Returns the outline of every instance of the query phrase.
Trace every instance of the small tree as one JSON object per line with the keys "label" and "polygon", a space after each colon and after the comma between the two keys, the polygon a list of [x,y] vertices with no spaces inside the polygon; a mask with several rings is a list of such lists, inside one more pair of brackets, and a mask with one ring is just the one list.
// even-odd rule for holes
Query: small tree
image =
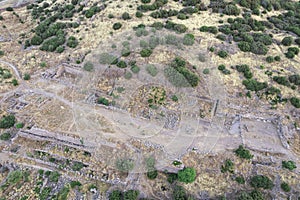
{"label": "small tree", "polygon": [[193,168],[187,167],[189,168],[184,168],[184,169],[179,171],[178,174],[178,180],[181,182],[187,183],[191,183],[195,180],[196,176],[196,170]]}

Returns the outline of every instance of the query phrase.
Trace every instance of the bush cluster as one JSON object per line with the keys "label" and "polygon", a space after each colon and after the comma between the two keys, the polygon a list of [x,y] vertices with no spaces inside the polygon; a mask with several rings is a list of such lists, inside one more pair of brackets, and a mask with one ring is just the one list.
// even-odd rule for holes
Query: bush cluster
{"label": "bush cluster", "polygon": [[236,67],[237,71],[243,73],[244,77],[248,79],[251,79],[253,76],[252,72],[250,70],[249,66],[245,64],[241,65],[236,65]]}
{"label": "bush cluster", "polygon": [[199,30],[202,32],[207,32],[215,34],[219,33],[218,32],[218,31],[217,27],[213,26],[202,26],[202,28],[201,26]]}
{"label": "bush cluster", "polygon": [[265,82],[260,82],[254,79],[248,79],[246,80],[245,80],[242,82],[243,84],[246,88],[247,89],[251,91],[255,91],[256,92],[264,89],[267,88],[268,84]]}
{"label": "bush cluster", "polygon": [[177,57],[172,62],[169,67],[165,68],[164,73],[165,75],[172,84],[178,87],[195,87],[197,86],[199,81],[199,77],[194,73],[188,69],[186,67],[186,62],[183,60]]}

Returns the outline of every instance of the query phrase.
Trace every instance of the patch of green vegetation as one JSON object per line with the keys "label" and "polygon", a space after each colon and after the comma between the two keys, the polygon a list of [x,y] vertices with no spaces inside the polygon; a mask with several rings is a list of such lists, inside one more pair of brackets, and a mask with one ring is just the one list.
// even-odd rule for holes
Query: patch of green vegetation
{"label": "patch of green vegetation", "polygon": [[116,165],[117,169],[123,172],[127,172],[132,170],[134,167],[134,163],[132,159],[122,158],[121,158],[116,161]]}
{"label": "patch of green vegetation", "polygon": [[192,183],[196,178],[196,170],[194,168],[188,167],[186,168],[185,168],[181,170],[178,171],[178,180],[181,182],[188,183]]}
{"label": "patch of green vegetation", "polygon": [[23,172],[20,170],[17,170],[13,171],[8,174],[7,181],[8,184],[15,184],[22,180],[23,176]]}
{"label": "patch of green vegetation", "polygon": [[99,63],[102,64],[117,64],[118,60],[119,59],[115,56],[108,53],[101,53],[99,56]]}
{"label": "patch of green vegetation", "polygon": [[83,67],[83,69],[89,72],[93,71],[94,67],[93,63],[89,61],[85,63]]}
{"label": "patch of green vegetation", "polygon": [[10,140],[11,136],[11,134],[7,132],[4,133],[0,135],[0,140],[6,141]]}
{"label": "patch of green vegetation", "polygon": [[194,44],[195,38],[193,34],[185,34],[183,40],[183,44],[188,46],[192,46]]}
{"label": "patch of green vegetation", "polygon": [[282,168],[285,168],[289,170],[293,170],[297,168],[295,162],[290,160],[291,161],[282,161]]}
{"label": "patch of green vegetation", "polygon": [[150,49],[145,48],[147,49],[142,49],[140,53],[141,57],[148,57],[152,54],[152,50]]}
{"label": "patch of green vegetation", "polygon": [[220,70],[223,74],[227,75],[231,74],[230,70],[226,69],[226,66],[223,64],[222,64],[218,66],[218,70]]}
{"label": "patch of green vegetation", "polygon": [[98,104],[100,104],[108,106],[109,104],[109,100],[103,97],[99,97],[97,101]]}
{"label": "patch of green vegetation", "polygon": [[122,24],[118,22],[113,24],[113,29],[116,30],[120,29],[122,26]]}
{"label": "patch of green vegetation", "polygon": [[222,58],[224,58],[228,57],[228,53],[226,51],[222,50],[221,50],[218,52],[218,56]]}
{"label": "patch of green vegetation", "polygon": [[243,176],[239,176],[235,178],[235,181],[240,184],[245,184],[245,180]]}
{"label": "patch of green vegetation", "polygon": [[72,189],[78,186],[79,187],[83,185],[78,181],[72,181],[71,180],[70,185]]}
{"label": "patch of green vegetation", "polygon": [[243,84],[246,88],[247,89],[251,91],[256,91],[256,92],[264,89],[268,87],[268,84],[265,82],[260,82],[254,79],[246,79],[248,80],[243,80],[242,84],[243,82]]}
{"label": "patch of green vegetation", "polygon": [[233,173],[234,173],[234,164],[230,159],[226,159],[224,165],[221,166],[221,172],[224,173],[228,172]]}
{"label": "patch of green vegetation", "polygon": [[156,66],[154,65],[149,64],[149,65],[146,66],[146,70],[150,75],[154,77],[158,74],[158,70]]}
{"label": "patch of green vegetation", "polygon": [[213,26],[202,26],[202,28],[201,26],[199,30],[202,32],[208,32],[213,34],[217,34],[218,32],[218,31],[217,27]]}
{"label": "patch of green vegetation", "polygon": [[13,115],[6,115],[8,116],[3,116],[0,120],[0,128],[5,129],[12,127],[13,127],[16,122],[15,116]]}
{"label": "patch of green vegetation", "polygon": [[25,73],[23,79],[26,80],[30,80],[31,76],[29,75],[31,74]]}
{"label": "patch of green vegetation", "polygon": [[85,165],[81,162],[76,161],[76,162],[73,163],[72,167],[71,167],[73,171],[80,171],[84,166]]}
{"label": "patch of green vegetation", "polygon": [[132,67],[131,65],[131,71],[136,74],[139,73],[140,69],[137,65],[133,65]]}
{"label": "patch of green vegetation", "polygon": [[241,145],[240,144],[239,148],[234,151],[236,155],[240,157],[240,158],[247,159],[249,160],[253,158],[253,156],[248,149],[246,149]]}
{"label": "patch of green vegetation", "polygon": [[198,75],[194,73],[190,70],[186,68],[186,62],[178,57],[171,62],[170,66],[164,69],[164,74],[167,78],[174,86],[179,87],[195,87],[198,85],[199,79]]}
{"label": "patch of green vegetation", "polygon": [[109,195],[109,200],[122,200],[122,192],[119,190],[113,190]]}
{"label": "patch of green vegetation", "polygon": [[60,175],[57,171],[54,171],[50,172],[49,176],[49,180],[52,182],[58,182]]}
{"label": "patch of green vegetation", "polygon": [[253,176],[250,180],[250,185],[255,188],[271,189],[275,186],[274,185],[272,181],[269,177],[262,175],[255,175],[257,176]]}
{"label": "patch of green vegetation", "polygon": [[127,63],[125,61],[122,60],[118,61],[117,66],[117,67],[122,68],[126,68],[127,67]]}
{"label": "patch of green vegetation", "polygon": [[291,190],[291,188],[288,183],[284,182],[282,182],[281,185],[281,189],[286,192],[290,192]]}
{"label": "patch of green vegetation", "polygon": [[17,123],[16,126],[16,128],[20,129],[24,127],[24,123]]}

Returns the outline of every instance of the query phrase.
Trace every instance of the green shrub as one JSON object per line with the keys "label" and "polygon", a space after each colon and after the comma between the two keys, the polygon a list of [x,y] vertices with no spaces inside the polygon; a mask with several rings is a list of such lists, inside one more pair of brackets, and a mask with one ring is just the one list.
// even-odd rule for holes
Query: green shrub
{"label": "green shrub", "polygon": [[199,77],[191,71],[185,67],[186,63],[185,61],[177,57],[177,58],[174,59],[170,65],[171,66],[164,69],[164,74],[166,77],[174,86],[179,87],[195,87],[197,86],[199,81]]}
{"label": "green shrub", "polygon": [[251,51],[251,46],[248,42],[242,41],[238,43],[238,46],[240,50],[244,52],[248,52]]}
{"label": "green shrub", "polygon": [[154,171],[148,171],[147,173],[147,177],[152,180],[156,178],[158,174],[158,171],[156,170],[152,170]]}
{"label": "green shrub", "polygon": [[218,70],[223,71],[226,67],[226,66],[222,64],[218,66]]}
{"label": "green shrub", "polygon": [[272,189],[274,186],[273,182],[266,176],[262,175],[255,175],[257,176],[253,176],[250,180],[250,185],[255,188]]}
{"label": "green shrub", "polygon": [[183,40],[183,44],[188,46],[192,46],[194,44],[195,38],[193,34],[185,34]]}
{"label": "green shrub", "polygon": [[122,26],[122,24],[118,22],[113,24],[113,29],[116,30],[120,29]]}
{"label": "green shrub", "polygon": [[30,74],[26,73],[25,72],[23,79],[26,80],[30,80],[31,76],[30,78]]}
{"label": "green shrub", "polygon": [[240,157],[240,158],[247,159],[248,159],[248,160],[253,158],[253,156],[250,152],[250,151],[246,149],[241,145],[240,144],[239,148],[234,151],[236,155]]}
{"label": "green shrub", "polygon": [[24,123],[17,123],[16,126],[16,128],[20,129],[24,127]]}
{"label": "green shrub", "polygon": [[54,171],[52,171],[49,176],[49,180],[52,182],[56,182],[57,183],[59,179],[60,175],[58,172]]}
{"label": "green shrub", "polygon": [[125,12],[122,14],[122,19],[124,20],[128,20],[132,18],[130,16],[129,13]]}
{"label": "green shrub", "polygon": [[146,4],[151,2],[151,0],[141,0],[142,3]]}
{"label": "green shrub", "polygon": [[206,67],[203,71],[203,74],[209,74],[210,72],[211,71],[207,68]]}
{"label": "green shrub", "polygon": [[5,129],[12,127],[13,127],[16,121],[15,116],[13,115],[9,115],[7,116],[3,116],[0,120],[0,128]]}
{"label": "green shrub", "polygon": [[239,176],[235,178],[235,181],[240,184],[245,184],[245,180],[243,176]]}
{"label": "green shrub", "polygon": [[266,56],[266,60],[269,64],[270,63],[274,62],[274,58],[272,56],[268,56],[267,58]]}
{"label": "green shrub", "polygon": [[4,20],[3,16],[0,15],[0,21]]}
{"label": "green shrub", "polygon": [[274,59],[276,61],[281,61],[281,60],[280,56],[275,56]]}
{"label": "green shrub", "polygon": [[0,56],[3,56],[4,55],[4,51],[0,50]]}
{"label": "green shrub", "polygon": [[215,34],[219,33],[218,32],[218,31],[217,27],[213,26],[202,26],[202,28],[201,26],[199,30],[202,32],[209,32]]}
{"label": "green shrub", "polygon": [[291,104],[296,108],[300,108],[300,99],[295,97],[292,97],[290,100]]}
{"label": "green shrub", "polygon": [[181,20],[184,20],[188,18],[188,16],[183,13],[178,13],[177,18]]}
{"label": "green shrub", "polygon": [[5,10],[10,12],[14,10],[12,7],[7,7]]}
{"label": "green shrub", "polygon": [[78,181],[72,181],[71,180],[70,185],[72,189],[76,187],[76,186],[80,187],[82,184]]}
{"label": "green shrub", "polygon": [[254,42],[252,43],[251,44],[251,52],[258,55],[263,55],[267,54],[268,50],[268,48],[261,42]]}
{"label": "green shrub", "polygon": [[67,46],[73,48],[74,48],[78,45],[78,41],[74,36],[70,36],[67,41]]}
{"label": "green shrub", "polygon": [[22,180],[23,176],[23,172],[19,170],[15,170],[15,171],[10,172],[7,177],[7,183],[11,184],[15,184]]}
{"label": "green shrub", "polygon": [[295,84],[296,85],[300,85],[300,75],[298,74],[293,74],[295,75],[291,75],[290,74],[289,79],[290,82]]}
{"label": "green shrub", "polygon": [[109,200],[122,200],[122,192],[118,190],[113,190],[109,195]]}
{"label": "green shrub", "polygon": [[172,184],[174,182],[178,179],[178,175],[175,173],[167,173],[167,181]]}
{"label": "green shrub", "polygon": [[16,86],[18,85],[18,81],[15,79],[13,79],[12,82],[13,85]]}
{"label": "green shrub", "polygon": [[274,81],[281,85],[288,86],[290,86],[290,84],[287,78],[288,77],[282,76],[274,76],[273,79]]}
{"label": "green shrub", "polygon": [[187,199],[187,195],[185,190],[182,186],[176,185],[173,190],[173,199],[176,200],[183,200]]}
{"label": "green shrub", "polygon": [[105,98],[103,97],[99,97],[97,101],[98,104],[100,104],[108,106],[109,105],[109,101]]}
{"label": "green shrub", "polygon": [[152,65],[151,66],[150,64],[146,66],[146,70],[150,75],[154,77],[158,74],[158,70],[156,66]]}
{"label": "green shrub", "polygon": [[222,58],[224,58],[228,57],[228,53],[226,51],[222,50],[218,52],[218,56]]}
{"label": "green shrub", "polygon": [[140,53],[141,57],[148,57],[152,54],[152,50],[150,49],[142,49]]}
{"label": "green shrub", "polygon": [[206,57],[205,54],[201,53],[199,53],[198,56],[198,60],[201,62],[205,62],[206,61]]}
{"label": "green shrub", "polygon": [[99,63],[102,64],[116,64],[118,62],[118,58],[113,55],[112,55],[108,53],[101,53],[99,56]]}
{"label": "green shrub", "polygon": [[131,68],[131,71],[136,74],[137,73],[141,70],[140,69],[137,65],[133,65]]}
{"label": "green shrub", "polygon": [[125,61],[121,60],[117,63],[117,67],[122,68],[126,68],[127,67],[127,63]]}
{"label": "green shrub", "polygon": [[252,79],[249,79],[245,80],[242,82],[243,84],[246,88],[247,89],[251,91],[256,91],[256,92],[264,89],[267,88],[268,84],[265,82],[259,82],[256,80]]}
{"label": "green shrub", "polygon": [[152,35],[149,39],[148,44],[149,42],[149,46],[152,50],[153,49],[158,46],[160,42],[159,41],[159,37],[152,37]]}
{"label": "green shrub", "polygon": [[128,80],[132,78],[132,72],[131,74],[128,70],[124,75],[124,78]]}
{"label": "green shrub", "polygon": [[221,172],[223,173],[227,172],[234,173],[234,163],[229,159],[228,158],[225,162],[225,164],[221,166]]}
{"label": "green shrub", "polygon": [[81,162],[75,161],[71,167],[73,171],[80,171],[84,166],[85,165]]}
{"label": "green shrub", "polygon": [[226,5],[223,11],[224,14],[229,15],[234,15],[236,16],[240,14],[240,10],[236,5],[232,4],[227,4],[229,5]]}
{"label": "green shrub", "polygon": [[42,44],[43,40],[40,36],[36,35],[34,35],[31,40],[30,43],[32,45],[38,45]]}
{"label": "green shrub", "polygon": [[7,132],[4,133],[0,135],[0,140],[6,141],[10,139],[11,138],[11,134]]}
{"label": "green shrub", "polygon": [[131,171],[134,167],[134,163],[133,160],[124,158],[120,158],[122,159],[118,159],[116,162],[116,166],[118,170],[125,172]]}
{"label": "green shrub", "polygon": [[292,44],[293,40],[293,38],[289,36],[288,37],[284,37],[281,42],[284,46],[290,46]]}
{"label": "green shrub", "polygon": [[130,55],[131,53],[130,49],[127,45],[127,47],[124,47],[121,52],[121,55],[124,57],[126,57]]}
{"label": "green shrub", "polygon": [[291,191],[291,187],[285,182],[282,182],[281,185],[282,190],[286,192],[290,192]]}
{"label": "green shrub", "polygon": [[137,11],[135,15],[137,18],[142,18],[143,17],[143,13],[138,11]]}
{"label": "green shrub", "polygon": [[289,47],[288,50],[288,52],[292,52],[293,54],[298,55],[299,51],[299,48],[295,47]]}
{"label": "green shrub", "polygon": [[125,192],[124,191],[123,200],[137,200],[139,195],[139,191],[137,190],[129,190]]}
{"label": "green shrub", "polygon": [[83,67],[83,69],[90,72],[91,71],[93,71],[94,67],[93,63],[88,61],[88,62],[85,63]]}
{"label": "green shrub", "polygon": [[192,183],[196,178],[196,170],[193,168],[188,167],[178,171],[178,180],[181,182],[188,183]]}
{"label": "green shrub", "polygon": [[175,102],[178,102],[178,97],[176,95],[172,95],[171,99]]}

